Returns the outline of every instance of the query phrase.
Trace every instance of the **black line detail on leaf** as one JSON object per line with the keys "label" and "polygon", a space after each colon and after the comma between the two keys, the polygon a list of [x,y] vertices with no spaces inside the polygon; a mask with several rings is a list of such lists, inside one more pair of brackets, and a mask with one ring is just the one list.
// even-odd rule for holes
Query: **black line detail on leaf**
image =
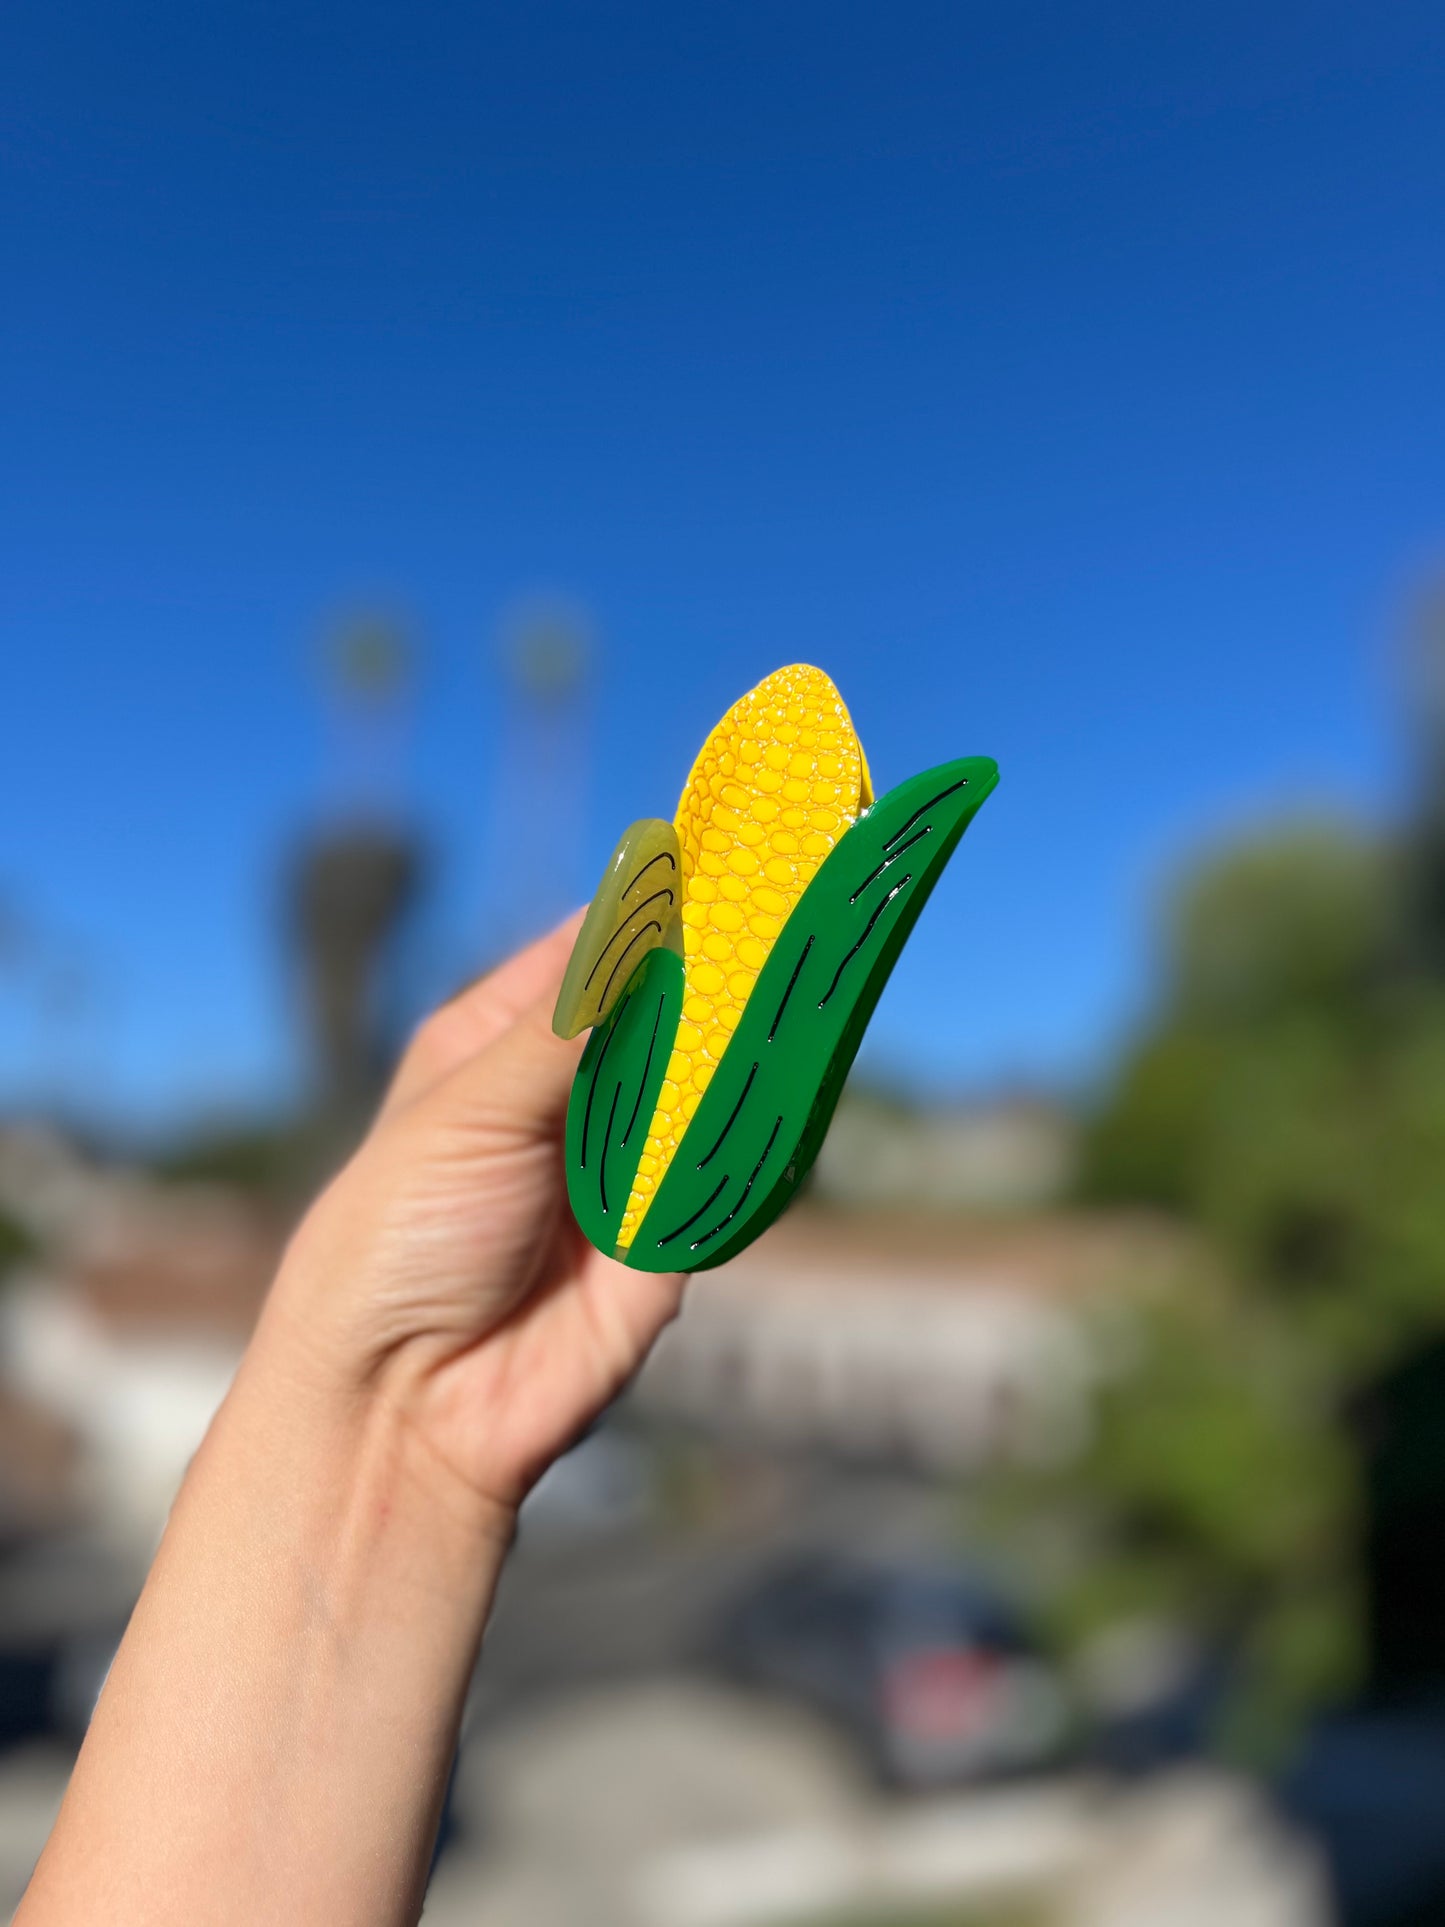
{"label": "black line detail on leaf", "polygon": [[618,971],[622,966],[634,945],[643,938],[649,929],[656,929],[661,936],[662,926],[657,920],[653,919],[641,927],[625,947],[612,970],[599,1000],[600,1004],[605,1005],[613,983]]}
{"label": "black line detail on leaf", "polygon": [[814,935],[810,934],[797,961],[771,1025],[767,1040],[770,1044],[774,1039],[779,1025],[800,973],[814,942]]}
{"label": "black line detail on leaf", "polygon": [[758,1061],[754,1061],[749,1072],[741,1093],[728,1118],[711,1148],[699,1161],[696,1167],[699,1171],[707,1165],[721,1146],[737,1117],[748,1094],[759,1067]]}
{"label": "black line detail on leaf", "polygon": [[725,1173],[716,1188],[692,1216],[674,1230],[657,1240],[657,1248],[660,1249],[690,1228],[715,1202],[729,1181],[729,1176]]}
{"label": "black line detail on leaf", "polygon": [[603,1216],[609,1215],[606,1186],[606,1168],[608,1152],[611,1148],[612,1130],[621,1093],[620,1079],[615,1087],[607,1125],[604,1135],[604,1143],[602,1156],[599,1167],[599,1191]]}
{"label": "black line detail on leaf", "polygon": [[[583,986],[584,993],[591,985],[592,981],[612,946],[628,927],[632,919],[651,904],[666,896],[670,906],[674,901],[674,893],[668,888],[654,893],[641,903],[629,910],[623,921],[614,930],[602,948]],[[661,931],[661,925],[650,919],[649,925],[644,925],[643,930],[654,925]],[[631,948],[631,943],[636,940],[635,935],[624,951]],[[606,992],[605,988],[602,996],[605,1002]],[[612,983],[609,976],[608,987]]]}
{"label": "black line detail on leaf", "polygon": [[624,888],[620,895],[624,899],[653,865],[659,861],[667,861],[676,875],[676,860],[670,851],[661,851],[646,863],[642,867]]}
{"label": "black line detail on leaf", "polygon": [[695,1250],[721,1232],[737,1215],[743,1206],[776,1141],[783,1119],[779,1114],[767,1142],[734,1207],[719,1223],[692,1242],[690,1249]]}
{"label": "black line detail on leaf", "polygon": [[966,777],[960,779],[936,795],[918,809],[884,845],[885,850],[891,849],[915,824],[945,798],[969,784]]}
{"label": "black line detail on leaf", "polygon": [[889,855],[887,855],[849,897],[850,906],[855,904],[864,891],[879,877],[910,847],[932,831],[933,825],[925,824],[922,829],[917,831]]}
{"label": "black line detail on leaf", "polygon": [[621,1140],[621,1148],[625,1148],[637,1119],[653,1059],[662,1013],[666,999],[665,992],[659,995],[651,1037],[641,1078],[628,1123]]}
{"label": "black line detail on leaf", "polygon": [[822,1009],[832,997],[848,964],[867,941],[879,919],[888,906],[912,880],[909,872],[895,885],[875,908],[870,916],[861,936],[840,962],[828,990],[819,1002],[818,1008]]}
{"label": "black line detail on leaf", "polygon": [[587,1150],[593,1101],[605,1058],[626,1006],[625,998],[619,1005],[602,1043],[594,1068],[584,1113],[584,1121],[579,1163],[584,1171],[587,1167]]}

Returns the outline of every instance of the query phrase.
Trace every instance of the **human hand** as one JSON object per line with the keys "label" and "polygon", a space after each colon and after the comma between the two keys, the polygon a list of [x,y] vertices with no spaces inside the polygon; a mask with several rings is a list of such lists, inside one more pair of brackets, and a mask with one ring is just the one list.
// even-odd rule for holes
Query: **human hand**
{"label": "human hand", "polygon": [[556,1039],[548,1021],[576,924],[574,919],[438,1012],[419,1030],[367,1140],[310,1211],[293,1239],[231,1392],[194,1458],[91,1724],[60,1818],[20,1911],[26,1923],[349,1920],[384,1927],[417,1919],[464,1700],[517,1506],[533,1480],[626,1383],[679,1303],[682,1279],[630,1270],[595,1252],[575,1227],[565,1196],[561,1132],[579,1045]]}
{"label": "human hand", "polygon": [[550,1031],[550,1013],[579,921],[576,916],[433,1014],[419,1029],[367,1140],[309,1212],[292,1243],[258,1332],[258,1346],[284,1358],[304,1357],[346,1395],[386,1405],[418,1448],[424,1477],[453,1481],[497,1511],[504,1529],[532,1483],[628,1382],[679,1305],[684,1279],[632,1270],[596,1252],[578,1230],[567,1203],[562,1153],[564,1114],[583,1040],[563,1042]]}

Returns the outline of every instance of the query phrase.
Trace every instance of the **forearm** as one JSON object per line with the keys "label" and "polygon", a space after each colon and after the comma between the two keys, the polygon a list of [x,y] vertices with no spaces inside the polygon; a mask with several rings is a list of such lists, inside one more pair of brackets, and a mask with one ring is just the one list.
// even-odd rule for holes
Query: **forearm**
{"label": "forearm", "polygon": [[91,1726],[59,1822],[17,1919],[26,1927],[62,1922],[343,1921],[370,1925],[415,1919],[472,1666],[511,1522],[434,1461],[428,1443],[377,1390],[317,1368],[304,1349],[273,1329],[286,1317],[284,1301],[273,1308],[189,1473]]}
{"label": "forearm", "polygon": [[618,1266],[587,1245],[566,1209],[559,1138],[579,1049],[555,1038],[548,1019],[575,924],[519,955],[420,1028],[368,1138],[301,1224],[235,1385],[193,1464],[97,1710],[54,1833],[18,1917],[23,1927],[250,1922],[388,1927],[416,1917],[470,1673],[517,1507],[537,1476],[625,1385],[680,1302],[680,1280]]}

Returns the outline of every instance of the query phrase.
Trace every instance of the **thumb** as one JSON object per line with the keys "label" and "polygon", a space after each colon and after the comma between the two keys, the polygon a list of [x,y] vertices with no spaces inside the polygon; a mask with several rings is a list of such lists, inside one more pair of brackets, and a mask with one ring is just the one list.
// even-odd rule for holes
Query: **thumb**
{"label": "thumb", "polygon": [[528,1004],[496,1038],[444,1080],[436,1096],[445,1113],[455,1124],[494,1133],[516,1142],[560,1141],[573,1079],[587,1039],[586,1034],[566,1041],[553,1033],[550,1020],[555,993],[550,992]]}

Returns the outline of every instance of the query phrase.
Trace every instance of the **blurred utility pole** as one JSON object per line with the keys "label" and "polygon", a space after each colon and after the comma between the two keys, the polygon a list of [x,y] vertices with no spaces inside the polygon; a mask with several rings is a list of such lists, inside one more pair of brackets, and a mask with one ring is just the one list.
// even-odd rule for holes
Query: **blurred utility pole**
{"label": "blurred utility pole", "polygon": [[292,866],[289,888],[291,926],[300,961],[317,1110],[328,1127],[344,1133],[359,1126],[381,1088],[396,1030],[398,947],[404,924],[418,897],[423,867],[422,841],[404,813],[402,764],[415,651],[406,629],[395,619],[368,617],[344,625],[331,640],[326,656],[333,818],[304,840]]}
{"label": "blurred utility pole", "polygon": [[493,907],[490,948],[508,950],[565,914],[579,888],[578,857],[582,847],[588,794],[595,638],[586,611],[568,601],[553,599],[520,604],[504,617],[498,644],[504,695],[488,894]]}

